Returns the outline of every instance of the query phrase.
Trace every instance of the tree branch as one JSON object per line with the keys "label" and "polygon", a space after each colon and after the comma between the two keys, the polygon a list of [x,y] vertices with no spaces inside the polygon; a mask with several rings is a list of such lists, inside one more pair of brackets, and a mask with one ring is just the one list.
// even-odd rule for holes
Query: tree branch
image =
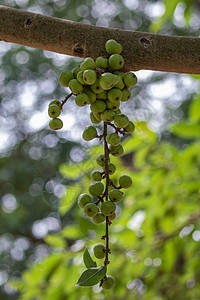
{"label": "tree branch", "polygon": [[152,70],[192,74],[200,74],[200,38],[171,36],[164,35],[130,31],[110,28],[106,28],[65,20],[46,16],[3,6],[0,6],[0,41],[11,42],[41,49],[74,56],[83,57],[89,56],[95,59],[99,56],[106,56],[105,43],[108,39],[115,39],[122,44],[124,50],[122,54],[126,62],[124,71],[147,69]]}

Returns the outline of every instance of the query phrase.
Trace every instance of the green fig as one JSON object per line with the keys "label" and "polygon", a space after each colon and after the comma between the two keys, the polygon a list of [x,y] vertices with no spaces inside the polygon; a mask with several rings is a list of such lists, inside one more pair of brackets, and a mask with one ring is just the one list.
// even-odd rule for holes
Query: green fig
{"label": "green fig", "polygon": [[121,44],[112,39],[111,39],[107,41],[105,45],[106,50],[110,55],[115,54],[119,54],[121,53],[123,49]]}
{"label": "green fig", "polygon": [[67,70],[63,71],[60,75],[59,80],[59,84],[64,87],[68,87],[69,81],[73,79],[74,77],[71,71]]}
{"label": "green fig", "polygon": [[82,72],[83,70],[83,72],[88,69],[95,69],[95,64],[94,60],[90,57],[87,58],[81,63],[80,68]]}
{"label": "green fig", "polygon": [[97,136],[97,131],[95,127],[90,125],[91,126],[88,126],[85,128],[82,136],[85,141],[89,141],[93,139]]}
{"label": "green fig", "polygon": [[99,210],[97,206],[93,203],[87,203],[84,207],[84,212],[87,217],[94,217],[96,214],[97,216],[97,214]]}
{"label": "green fig", "polygon": [[83,93],[79,93],[76,97],[75,99],[76,105],[81,107],[86,105],[89,104],[89,96],[88,98],[87,94]]}
{"label": "green fig", "polygon": [[107,216],[111,215],[115,212],[116,208],[116,206],[114,202],[110,201],[106,201],[102,203],[101,207],[101,211],[103,215]]}
{"label": "green fig", "polygon": [[115,285],[115,279],[111,276],[106,276],[106,278],[103,282],[102,284],[102,288],[106,290],[112,289]]}
{"label": "green fig", "polygon": [[100,87],[104,90],[109,90],[116,84],[119,82],[119,79],[117,75],[113,75],[113,74],[108,72],[103,74],[102,74],[99,79],[99,83]]}
{"label": "green fig", "polygon": [[130,176],[126,175],[122,175],[121,177],[120,175],[119,182],[120,186],[123,188],[127,189],[128,187],[129,189],[132,184],[132,180]]}
{"label": "green fig", "polygon": [[58,130],[62,128],[63,127],[63,123],[62,120],[59,119],[59,118],[55,118],[51,120],[50,119],[49,125],[50,129],[54,130]]}
{"label": "green fig", "polygon": [[51,105],[50,105],[48,109],[48,113],[51,118],[56,118],[60,115],[61,111],[60,107],[58,105],[54,104],[53,104]]}
{"label": "green fig", "polygon": [[105,69],[108,67],[108,60],[107,59],[102,57],[98,57],[96,60],[96,67],[102,68]]}
{"label": "green fig", "polygon": [[122,68],[123,68],[124,64],[124,60],[122,56],[118,54],[114,54],[110,56],[109,59],[109,63],[110,67],[114,70],[118,70]]}
{"label": "green fig", "polygon": [[95,245],[93,249],[95,257],[99,259],[101,259],[105,257],[105,250],[106,250],[105,246],[101,244],[96,244],[98,245]]}
{"label": "green fig", "polygon": [[96,197],[100,196],[103,193],[104,189],[104,184],[102,182],[98,181],[91,183],[89,187],[89,190],[90,194],[91,194]]}
{"label": "green fig", "polygon": [[126,74],[125,74],[124,78],[124,82],[127,87],[129,88],[135,85],[136,85],[137,81],[137,78],[135,74],[131,72],[130,72]]}
{"label": "green fig", "polygon": [[124,128],[129,124],[129,120],[127,116],[124,114],[119,114],[115,116],[114,120],[114,124],[119,128]]}
{"label": "green fig", "polygon": [[73,94],[75,94],[75,95],[79,93],[83,90],[83,85],[79,83],[77,79],[73,79],[69,81],[68,85],[70,88]]}
{"label": "green fig", "polygon": [[84,208],[86,204],[91,203],[92,203],[92,199],[91,199],[90,195],[89,195],[85,193],[81,194],[78,198],[78,204],[80,208]]}
{"label": "green fig", "polygon": [[95,71],[91,69],[88,69],[84,71],[83,74],[83,80],[87,85],[91,85],[95,83],[97,79],[97,75]]}

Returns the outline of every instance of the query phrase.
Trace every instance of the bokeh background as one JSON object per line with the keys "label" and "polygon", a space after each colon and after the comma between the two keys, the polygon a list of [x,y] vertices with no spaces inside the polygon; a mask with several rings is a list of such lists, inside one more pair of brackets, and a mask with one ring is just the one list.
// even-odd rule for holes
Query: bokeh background
{"label": "bokeh background", "polygon": [[[25,300],[104,299],[167,299],[196,300],[200,298],[200,212],[199,207],[200,201],[200,140],[200,99],[199,84],[200,76],[140,70],[136,72],[138,83],[132,90],[132,100],[122,105],[122,110],[136,125],[135,134],[123,141],[125,155],[119,159],[113,158],[118,170],[113,176],[114,181],[123,173],[132,176],[134,184],[118,207],[117,218],[111,227],[111,245],[112,253],[108,270],[116,279],[115,289],[106,292],[97,286],[89,288],[79,287],[73,288],[84,269],[82,258],[84,247],[87,246],[91,254],[93,245],[99,242],[104,232],[104,225],[95,225],[85,217],[77,206],[77,198],[80,193],[86,192],[90,181],[89,172],[98,166],[94,165],[96,155],[102,152],[102,147],[95,142],[85,143],[81,137],[84,126],[89,124],[89,107],[77,108],[72,98],[65,105],[62,117],[65,126],[58,132],[51,132],[48,127],[49,118],[47,113],[48,103],[55,99],[62,100],[69,91],[58,84],[59,73],[66,69],[72,70],[79,63],[81,59],[10,43],[0,42],[0,60],[1,64],[0,81],[0,267],[0,299],[5,300],[21,299]],[[0,4],[33,12],[104,27],[138,31],[155,32],[172,35],[200,37],[200,1],[184,0],[161,0],[157,1],[135,0],[90,0],[86,1],[68,0],[51,1],[45,0],[2,0]]]}

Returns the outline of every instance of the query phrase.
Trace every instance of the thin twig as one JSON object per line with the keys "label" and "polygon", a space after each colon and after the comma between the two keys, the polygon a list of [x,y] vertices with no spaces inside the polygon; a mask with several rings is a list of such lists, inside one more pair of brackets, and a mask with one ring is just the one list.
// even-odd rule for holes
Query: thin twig
{"label": "thin twig", "polygon": [[64,100],[62,100],[61,107],[60,105],[61,109],[62,109],[64,105],[67,101],[73,94],[74,93],[70,93],[70,94],[66,96]]}

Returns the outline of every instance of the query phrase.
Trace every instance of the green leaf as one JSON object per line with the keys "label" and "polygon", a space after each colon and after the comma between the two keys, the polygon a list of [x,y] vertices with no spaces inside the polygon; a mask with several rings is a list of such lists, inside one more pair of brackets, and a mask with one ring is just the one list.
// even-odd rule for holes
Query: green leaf
{"label": "green leaf", "polygon": [[60,166],[59,171],[60,169],[61,174],[66,177],[71,179],[75,179],[79,178],[79,177],[87,174],[89,170],[94,169],[95,167],[95,162],[92,160],[86,160],[84,161],[79,163],[75,163],[71,164],[70,163],[66,163]]}
{"label": "green leaf", "polygon": [[90,268],[83,272],[78,281],[76,285],[77,286],[91,286],[95,285],[103,279],[106,274],[107,269],[104,265],[104,267],[92,268]]}
{"label": "green leaf", "polygon": [[189,139],[198,138],[200,137],[200,124],[189,124],[185,122],[182,122],[177,124],[173,126],[172,126],[171,130],[174,134],[183,138]]}
{"label": "green leaf", "polygon": [[89,268],[97,267],[97,263],[94,261],[93,260],[87,248],[86,247],[83,255],[83,260],[86,267]]}
{"label": "green leaf", "polygon": [[200,80],[200,75],[193,74],[189,74],[190,76],[198,80]]}
{"label": "green leaf", "polygon": [[66,243],[63,238],[59,235],[56,235],[51,234],[47,235],[44,239],[46,243],[53,247],[57,248],[60,247],[58,248],[62,248],[66,247]]}
{"label": "green leaf", "polygon": [[200,119],[200,93],[195,100],[194,100],[190,106],[189,115],[190,115],[190,119],[191,119],[193,123],[198,123],[198,122]]}
{"label": "green leaf", "polygon": [[81,234],[80,228],[78,224],[70,224],[63,228],[63,229],[61,233],[63,237],[66,237],[70,239],[70,238],[75,239],[80,239],[82,236],[82,232]]}
{"label": "green leaf", "polygon": [[21,290],[24,288],[25,284],[23,281],[16,279],[14,280],[12,280],[8,282],[8,287],[13,288],[14,288],[20,291]]}
{"label": "green leaf", "polygon": [[78,197],[81,189],[80,190],[80,186],[76,185],[74,186],[67,186],[67,191],[65,195],[60,199],[59,212],[62,215],[64,215],[72,206]]}

